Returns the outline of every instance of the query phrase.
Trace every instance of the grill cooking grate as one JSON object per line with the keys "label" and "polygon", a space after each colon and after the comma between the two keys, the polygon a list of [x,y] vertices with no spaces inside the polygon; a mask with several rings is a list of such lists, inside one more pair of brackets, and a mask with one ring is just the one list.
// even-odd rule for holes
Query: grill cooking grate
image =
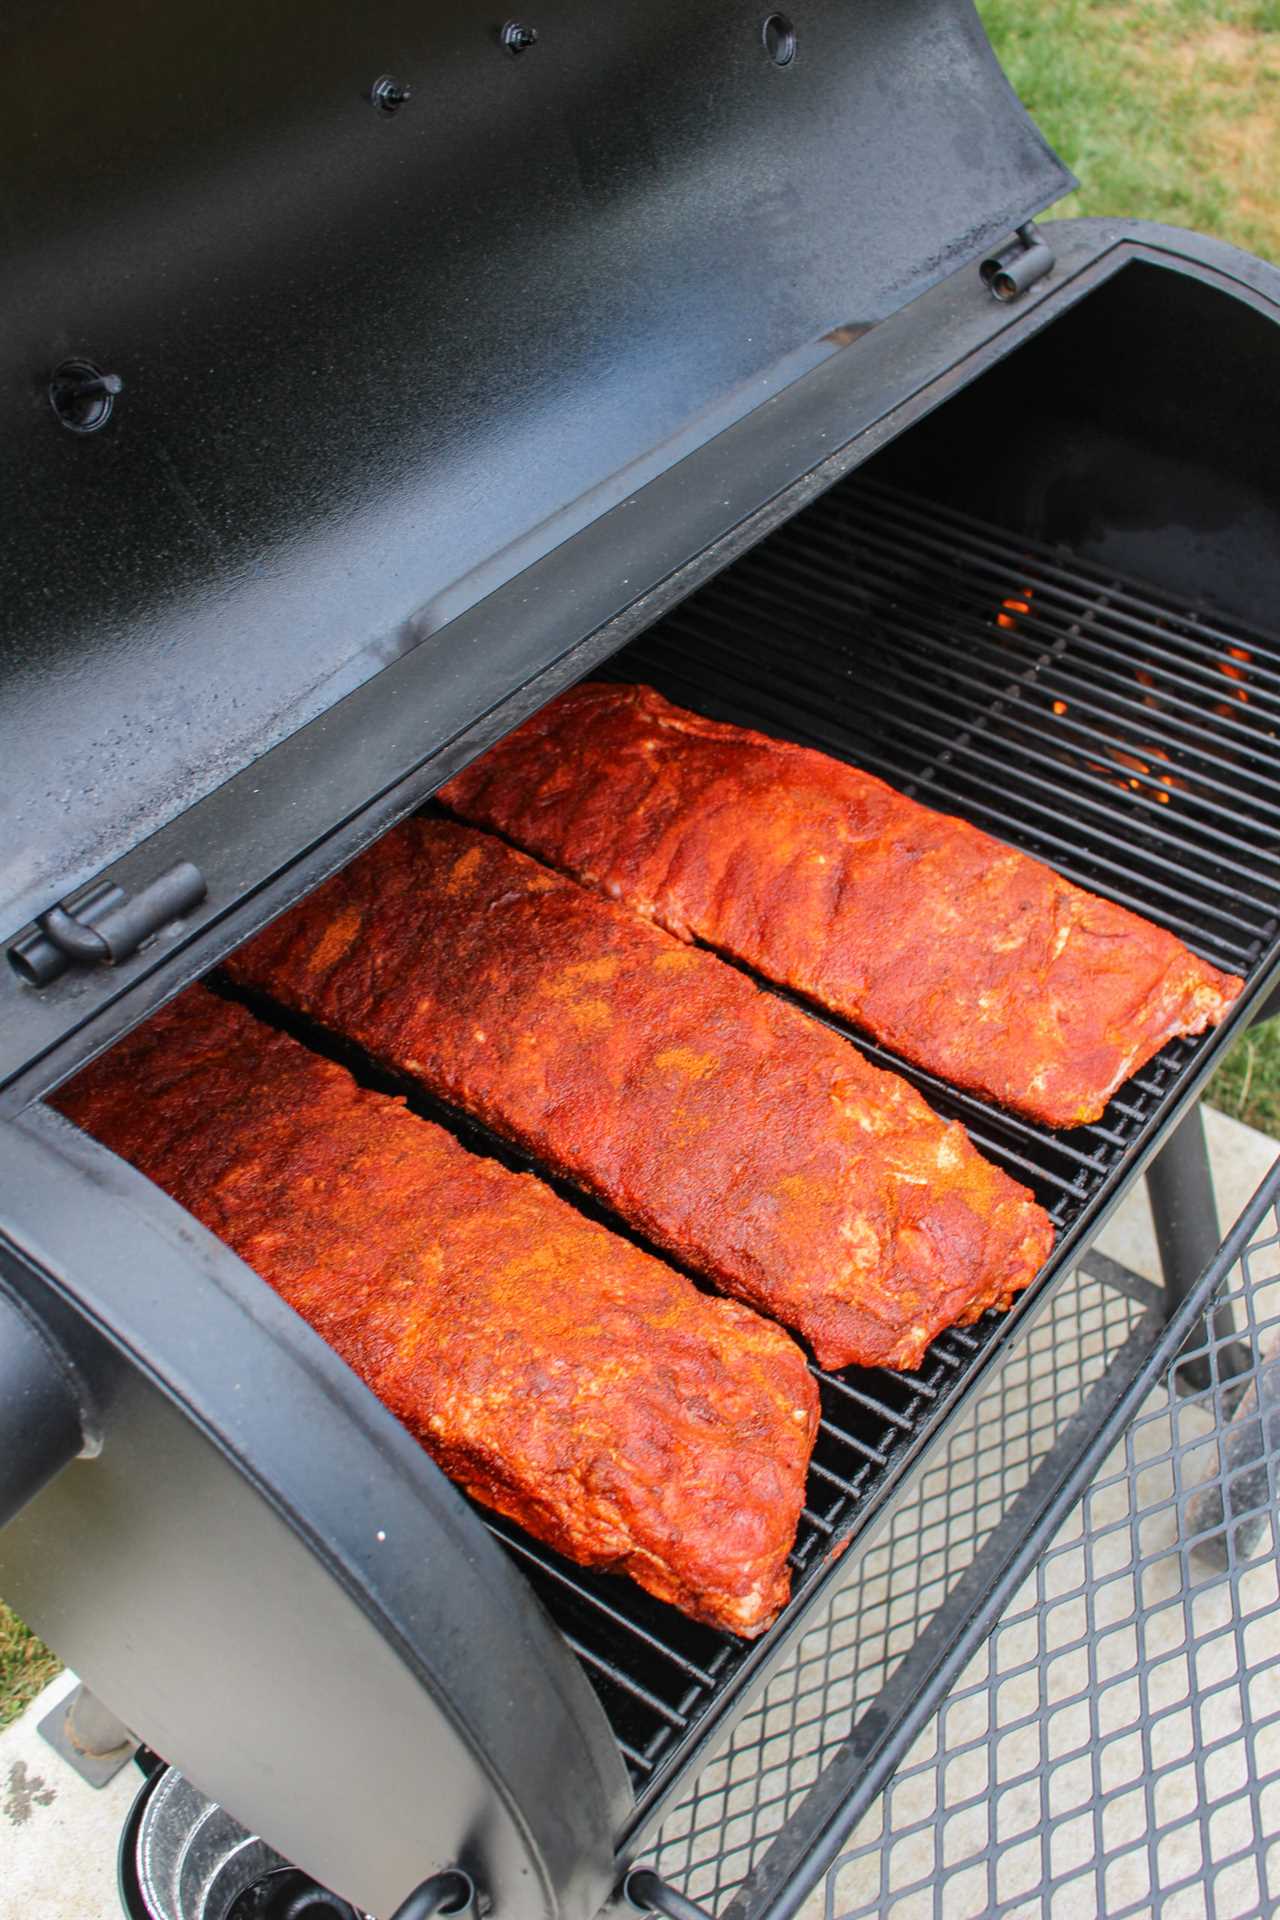
{"label": "grill cooking grate", "polygon": [[[1280,639],[1186,608],[1164,595],[857,476],[821,498],[617,656],[606,671],[623,680],[644,680],[697,711],[788,737],[852,761],[932,806],[961,814],[1083,884],[1172,928],[1211,961],[1248,976],[1269,963],[1280,913]],[[639,1799],[633,1831],[648,1825],[709,1733],[772,1659],[850,1541],[970,1387],[1006,1321],[992,1314],[974,1328],[944,1333],[916,1377],[879,1372],[818,1373],[824,1415],[793,1560],[794,1600],[776,1629],[753,1645],[696,1625],[622,1581],[573,1567],[507,1524],[486,1515],[560,1625],[598,1690],[624,1752]],[[934,1080],[863,1037],[856,1042],[873,1060],[904,1072],[939,1110],[960,1119],[982,1150],[1036,1191],[1060,1231],[1053,1266],[1069,1262],[1213,1040],[1174,1042],[1123,1089],[1098,1125],[1057,1134]]]}

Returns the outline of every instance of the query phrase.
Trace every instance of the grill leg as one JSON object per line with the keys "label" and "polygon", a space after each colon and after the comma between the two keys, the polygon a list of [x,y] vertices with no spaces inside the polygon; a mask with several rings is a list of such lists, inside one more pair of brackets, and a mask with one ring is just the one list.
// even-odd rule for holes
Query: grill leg
{"label": "grill leg", "polygon": [[89,1785],[103,1788],[132,1758],[140,1743],[88,1688],[80,1684],[39,1722],[38,1731]]}
{"label": "grill leg", "polygon": [[[1147,1168],[1146,1179],[1169,1314],[1186,1298],[1198,1277],[1218,1249],[1221,1239],[1200,1103],[1193,1105]],[[1234,1338],[1235,1328],[1230,1307],[1220,1303],[1214,1310],[1211,1334],[1218,1347],[1216,1356],[1203,1351],[1179,1367],[1179,1374],[1193,1390],[1204,1391],[1214,1382],[1235,1378],[1251,1368],[1250,1356]],[[1187,1341],[1192,1352],[1205,1346],[1211,1330],[1202,1324]]]}

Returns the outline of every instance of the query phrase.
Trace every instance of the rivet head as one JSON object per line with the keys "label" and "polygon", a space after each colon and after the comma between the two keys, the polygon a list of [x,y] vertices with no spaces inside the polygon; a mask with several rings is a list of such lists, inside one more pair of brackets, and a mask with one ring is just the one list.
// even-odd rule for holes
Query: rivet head
{"label": "rivet head", "polygon": [[515,21],[509,21],[501,28],[500,35],[501,43],[507,51],[514,55],[522,53],[535,45],[538,39],[537,29],[527,24]]}
{"label": "rivet head", "polygon": [[388,73],[376,80],[370,90],[370,100],[385,113],[393,114],[411,99],[412,88]]}
{"label": "rivet head", "polygon": [[48,388],[50,405],[61,424],[70,431],[82,434],[94,433],[106,424],[111,415],[115,399],[123,390],[123,380],[117,375],[102,372],[88,360],[70,359],[59,364],[51,377]]}

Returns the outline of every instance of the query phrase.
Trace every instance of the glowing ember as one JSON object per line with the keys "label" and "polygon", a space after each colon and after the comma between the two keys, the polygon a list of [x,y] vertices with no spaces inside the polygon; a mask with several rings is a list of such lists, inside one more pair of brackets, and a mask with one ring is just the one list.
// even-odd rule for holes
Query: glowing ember
{"label": "glowing ember", "polygon": [[1068,703],[1059,699],[1055,699],[1052,704],[1052,709],[1055,715],[1062,716],[1068,711]]}

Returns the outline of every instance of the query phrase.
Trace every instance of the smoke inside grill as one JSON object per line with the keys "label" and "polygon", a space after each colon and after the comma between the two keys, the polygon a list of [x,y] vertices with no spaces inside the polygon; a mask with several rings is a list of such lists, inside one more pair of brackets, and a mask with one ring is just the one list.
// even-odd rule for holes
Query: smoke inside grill
{"label": "smoke inside grill", "polygon": [[[1089,887],[1170,927],[1213,963],[1249,976],[1267,964],[1277,939],[1280,904],[1280,636],[1229,626],[1150,587],[1117,578],[857,475],[807,509],[609,663],[614,678],[649,681],[678,703],[846,757],[929,805],[961,814]],[[584,1663],[621,1742],[639,1798],[636,1826],[645,1825],[715,1721],[752,1678],[912,1456],[935,1435],[1003,1324],[994,1316],[936,1341],[920,1374],[818,1373],[824,1416],[793,1560],[795,1598],[774,1633],[752,1646],[690,1623],[621,1580],[583,1573],[504,1523],[492,1521]],[[1135,1153],[1155,1134],[1209,1039],[1174,1042],[1116,1096],[1101,1123],[1063,1135],[1010,1115],[904,1064],[877,1044],[852,1036],[869,1057],[905,1073],[940,1111],[959,1118],[983,1150],[1037,1192],[1060,1233],[1055,1266],[1073,1255]]]}

